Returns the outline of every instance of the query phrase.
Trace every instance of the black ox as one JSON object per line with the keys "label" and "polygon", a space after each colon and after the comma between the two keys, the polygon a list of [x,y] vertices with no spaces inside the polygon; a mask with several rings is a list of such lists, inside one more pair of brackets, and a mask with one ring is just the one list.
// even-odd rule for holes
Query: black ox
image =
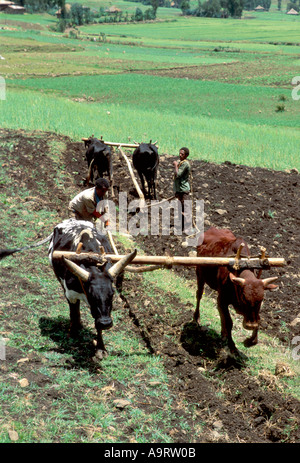
{"label": "black ox", "polygon": [[148,143],[142,143],[134,150],[132,158],[133,165],[137,171],[140,178],[143,194],[147,197],[145,186],[145,180],[147,181],[148,189],[148,197],[151,198],[151,193],[153,193],[154,200],[156,198],[156,180],[157,172],[159,161],[158,149],[154,144]]}
{"label": "black ox", "polygon": [[72,261],[65,257],[57,258],[52,256],[54,251],[76,251],[80,245],[81,252],[93,252],[99,254],[100,246],[104,247],[105,252],[112,253],[111,248],[107,239],[104,235],[100,235],[90,222],[82,221],[76,221],[72,218],[57,225],[53,232],[49,247],[49,259],[55,274],[62,287],[70,309],[70,336],[76,336],[81,327],[80,312],[80,302],[83,301],[90,306],[91,313],[95,321],[95,325],[97,333],[96,357],[102,359],[106,352],[102,337],[102,331],[111,328],[113,323],[111,315],[114,291],[113,284],[113,280],[118,277],[135,256],[136,251],[130,254],[114,265],[105,261],[101,264],[89,259],[84,260]]}
{"label": "black ox", "polygon": [[84,141],[85,146],[86,150],[86,157],[88,168],[88,172],[86,180],[86,184],[93,183],[98,177],[103,178],[105,172],[108,174],[111,188],[113,194],[113,173],[112,152],[111,147],[105,144],[100,140],[96,138],[91,137]]}

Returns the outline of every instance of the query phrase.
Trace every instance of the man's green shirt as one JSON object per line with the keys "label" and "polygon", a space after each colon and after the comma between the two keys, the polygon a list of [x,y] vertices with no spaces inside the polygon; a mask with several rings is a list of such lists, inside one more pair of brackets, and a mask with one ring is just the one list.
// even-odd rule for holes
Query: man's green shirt
{"label": "man's green shirt", "polygon": [[188,161],[184,159],[179,165],[178,172],[177,176],[175,173],[174,184],[174,192],[178,193],[189,192],[190,192],[189,176],[190,172],[190,165]]}

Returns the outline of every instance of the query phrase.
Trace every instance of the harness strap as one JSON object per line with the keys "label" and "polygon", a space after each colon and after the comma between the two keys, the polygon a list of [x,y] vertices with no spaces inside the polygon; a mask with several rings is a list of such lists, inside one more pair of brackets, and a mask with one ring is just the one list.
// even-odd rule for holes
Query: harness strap
{"label": "harness strap", "polygon": [[78,277],[79,280],[84,294],[87,299],[87,295],[85,290],[84,287],[83,283],[81,278]]}

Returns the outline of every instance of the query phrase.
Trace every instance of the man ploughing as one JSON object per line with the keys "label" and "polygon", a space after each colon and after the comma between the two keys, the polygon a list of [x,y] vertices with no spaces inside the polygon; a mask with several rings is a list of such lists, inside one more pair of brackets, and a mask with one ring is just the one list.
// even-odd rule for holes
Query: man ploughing
{"label": "man ploughing", "polygon": [[86,220],[94,223],[98,218],[108,227],[109,221],[102,216],[108,212],[104,206],[103,202],[106,194],[109,188],[109,183],[106,179],[98,178],[95,183],[95,187],[84,190],[74,197],[70,202],[68,207],[69,213],[69,217],[78,220]]}
{"label": "man ploughing", "polygon": [[180,161],[173,161],[174,169],[174,188],[175,197],[180,201],[182,209],[181,208],[182,218],[182,229],[187,231],[190,229],[192,220],[191,213],[185,206],[185,202],[189,197],[190,190],[191,190],[189,181],[190,169],[190,164],[187,160],[189,153],[189,149],[185,147],[180,149],[179,154]]}

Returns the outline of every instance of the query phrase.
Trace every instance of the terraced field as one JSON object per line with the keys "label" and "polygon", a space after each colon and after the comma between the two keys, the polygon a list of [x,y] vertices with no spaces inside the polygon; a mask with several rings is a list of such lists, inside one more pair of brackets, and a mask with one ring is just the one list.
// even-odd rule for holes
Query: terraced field
{"label": "terraced field", "polygon": [[[0,74],[6,81],[6,99],[0,100],[0,248],[24,244],[46,237],[56,224],[66,218],[68,201],[82,189],[86,168],[82,138],[92,134],[116,142],[158,140],[160,159],[158,190],[160,200],[172,195],[172,162],[181,146],[189,146],[191,153],[194,199],[204,199],[205,226],[228,227],[245,238],[255,253],[264,245],[272,256],[286,257],[287,268],[267,272],[279,276],[279,289],[267,295],[262,311],[259,344],[250,350],[242,346],[245,335],[239,316],[234,314],[234,338],[244,357],[243,362],[230,362],[221,343],[219,318],[214,294],[206,289],[202,312],[202,331],[192,321],[196,290],[194,270],[166,269],[142,276],[126,274],[121,295],[115,298],[113,328],[104,334],[110,356],[99,365],[93,361],[94,326],[88,308],[83,311],[84,330],[76,341],[68,337],[69,316],[65,299],[49,265],[45,248],[7,258],[0,262],[0,339],[6,348],[6,361],[0,360],[0,407],[1,411],[0,442],[83,442],[108,444],[163,443],[195,445],[201,443],[299,443],[299,364],[297,340],[299,336],[299,247],[297,240],[299,225],[299,101],[292,98],[292,79],[299,74],[299,18],[291,18],[277,11],[274,4],[270,12],[259,15],[247,12],[241,21],[182,17],[179,10],[159,8],[159,22],[144,24],[91,25],[61,34],[54,31],[55,19],[48,15],[28,15],[18,18],[0,14],[0,34],[1,46]],[[133,241],[116,236],[119,251],[127,251],[135,247],[146,254],[187,254],[193,250],[182,246],[181,236],[137,236]],[[135,198],[136,194],[121,158],[116,154],[114,160],[116,188]],[[116,4],[133,11],[138,4],[120,1]]]}

